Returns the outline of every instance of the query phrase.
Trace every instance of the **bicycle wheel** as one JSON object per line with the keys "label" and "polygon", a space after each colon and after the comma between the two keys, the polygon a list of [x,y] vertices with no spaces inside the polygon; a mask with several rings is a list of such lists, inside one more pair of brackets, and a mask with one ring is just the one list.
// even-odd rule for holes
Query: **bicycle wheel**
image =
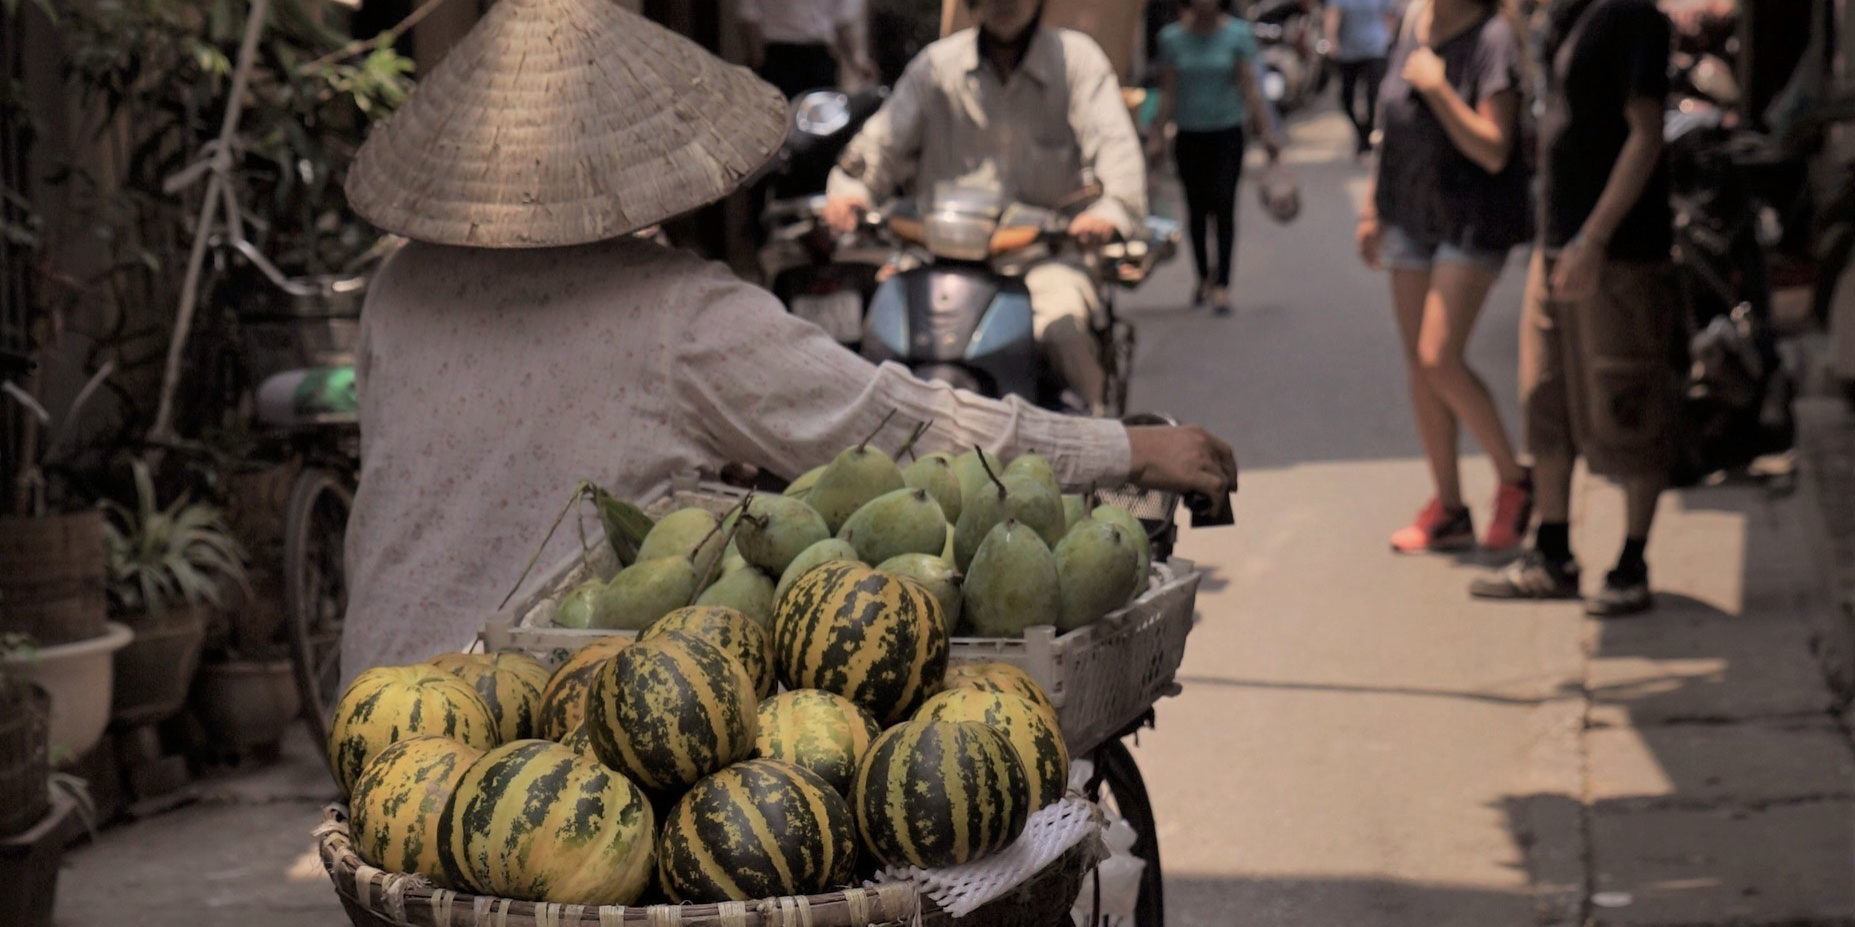
{"label": "bicycle wheel", "polygon": [[344,536],[354,493],[345,474],[333,470],[306,466],[295,482],[286,516],[284,547],[286,621],[291,655],[302,703],[302,715],[319,749],[326,751],[330,716],[339,696],[341,631],[347,601],[343,555]]}
{"label": "bicycle wheel", "polygon": [[1102,744],[1093,754],[1096,770],[1095,780],[1091,784],[1091,798],[1101,804],[1104,809],[1125,819],[1138,835],[1131,851],[1144,861],[1134,920],[1135,927],[1164,927],[1163,882],[1155,818],[1145,784],[1134,758],[1122,740],[1114,739]]}

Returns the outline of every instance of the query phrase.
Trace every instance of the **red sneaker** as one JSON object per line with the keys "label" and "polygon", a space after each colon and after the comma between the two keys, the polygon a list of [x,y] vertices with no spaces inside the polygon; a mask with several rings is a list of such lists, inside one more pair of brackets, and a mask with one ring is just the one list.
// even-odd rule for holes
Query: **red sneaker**
{"label": "red sneaker", "polygon": [[1529,480],[1513,484],[1501,483],[1495,498],[1492,517],[1482,545],[1492,551],[1502,551],[1514,549],[1520,545],[1526,534],[1532,514],[1532,488]]}
{"label": "red sneaker", "polygon": [[1400,553],[1463,550],[1474,546],[1474,532],[1471,515],[1467,508],[1452,512],[1445,508],[1439,499],[1433,499],[1418,514],[1413,523],[1397,531],[1391,536],[1390,543],[1393,550]]}

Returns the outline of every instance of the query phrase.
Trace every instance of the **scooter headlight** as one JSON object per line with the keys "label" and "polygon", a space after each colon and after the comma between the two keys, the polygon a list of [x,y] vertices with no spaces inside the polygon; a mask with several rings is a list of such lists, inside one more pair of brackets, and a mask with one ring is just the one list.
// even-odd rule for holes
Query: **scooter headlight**
{"label": "scooter headlight", "polygon": [[937,256],[958,261],[982,261],[990,258],[992,234],[997,224],[992,218],[964,213],[936,211],[928,216],[925,223],[925,236],[928,249]]}
{"label": "scooter headlight", "polygon": [[793,125],[801,133],[818,137],[829,137],[844,129],[851,120],[849,98],[844,93],[833,91],[814,91],[801,95],[794,105]]}

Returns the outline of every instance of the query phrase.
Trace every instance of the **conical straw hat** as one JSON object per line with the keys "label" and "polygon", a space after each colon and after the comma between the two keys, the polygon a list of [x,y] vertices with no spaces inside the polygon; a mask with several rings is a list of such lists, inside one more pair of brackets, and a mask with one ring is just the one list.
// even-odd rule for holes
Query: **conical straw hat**
{"label": "conical straw hat", "polygon": [[382,229],[431,243],[497,248],[564,246],[613,238],[698,208],[735,190],[779,148],[787,128],[787,104],[778,91],[742,68],[726,64],[695,44],[608,0],[498,0],[465,38],[424,78],[398,112],[370,134],[351,167],[345,190],[355,212]]}

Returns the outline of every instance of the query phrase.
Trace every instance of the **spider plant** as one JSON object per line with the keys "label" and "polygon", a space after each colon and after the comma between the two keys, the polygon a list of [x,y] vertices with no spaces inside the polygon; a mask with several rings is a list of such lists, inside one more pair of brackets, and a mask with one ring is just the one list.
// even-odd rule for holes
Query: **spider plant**
{"label": "spider plant", "polygon": [[141,461],[132,461],[137,500],[133,510],[111,500],[103,503],[109,516],[104,527],[108,559],[111,606],[120,614],[146,613],[157,617],[170,607],[207,605],[224,609],[230,587],[249,593],[245,551],[233,536],[220,508],[183,495],[165,508],[160,508],[149,469]]}

